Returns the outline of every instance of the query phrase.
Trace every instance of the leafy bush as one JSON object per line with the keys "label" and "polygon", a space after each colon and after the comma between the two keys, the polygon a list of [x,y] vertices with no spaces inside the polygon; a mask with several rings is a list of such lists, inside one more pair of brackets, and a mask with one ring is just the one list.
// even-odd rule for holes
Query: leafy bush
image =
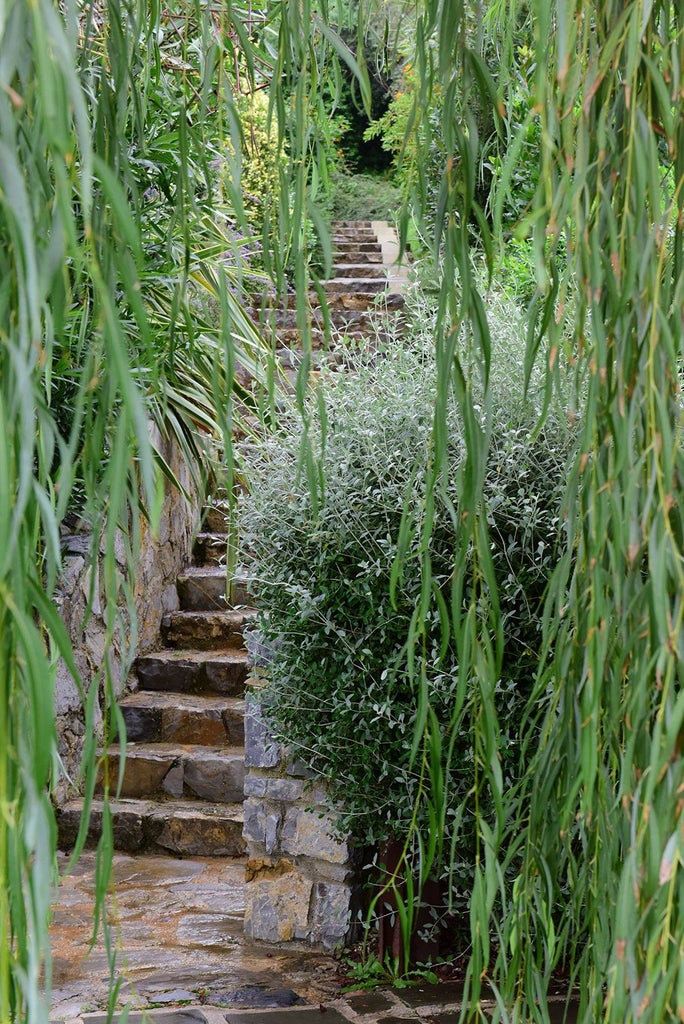
{"label": "leafy bush", "polygon": [[261,236],[265,219],[276,220],[280,194],[280,175],[288,162],[279,141],[277,124],[269,118],[269,100],[263,92],[258,91],[239,98],[237,105],[242,124],[242,142],[241,153],[236,153],[233,141],[228,138],[224,144],[224,187],[228,194],[228,205],[241,201],[247,218],[257,237]]}
{"label": "leafy bush", "polygon": [[[418,772],[408,764],[418,701],[407,663],[406,639],[421,590],[419,540],[413,539],[409,560],[392,603],[390,581],[404,505],[408,502],[419,520],[424,501],[436,385],[427,323],[411,346],[398,342],[369,365],[359,361],[344,377],[323,379],[318,398],[325,397],[325,418],[312,406],[311,440],[323,482],[315,503],[302,467],[300,440],[303,425],[293,412],[287,431],[265,442],[253,453],[251,491],[242,504],[242,534],[252,559],[261,632],[273,651],[264,698],[278,733],[311,768],[325,776],[342,810],[343,822],[361,841],[374,842],[404,835],[413,812]],[[558,416],[536,437],[532,432],[536,414],[534,404],[523,401],[521,355],[515,309],[502,305],[496,348],[494,427],[486,486],[489,526],[505,627],[505,667],[497,689],[503,724],[502,762],[510,778],[515,775],[519,744],[517,728],[536,668],[542,603],[546,582],[557,557],[558,503],[569,434]],[[450,408],[450,478],[446,500],[438,501],[432,540],[433,577],[448,594],[458,516],[456,478],[465,454],[457,410]],[[442,633],[436,608],[431,614],[424,660],[431,704],[445,730],[451,717],[457,670],[455,648],[441,649]],[[461,800],[473,784],[472,752],[465,734],[453,761],[452,800]],[[448,500],[456,505],[456,516],[449,513]],[[470,862],[464,850],[464,875]]]}
{"label": "leafy bush", "polygon": [[338,171],[331,175],[328,196],[325,203],[325,209],[331,220],[357,219],[386,220],[393,222],[397,217],[401,203],[401,196],[399,188],[386,178],[379,175],[367,174],[348,174],[342,171]]}

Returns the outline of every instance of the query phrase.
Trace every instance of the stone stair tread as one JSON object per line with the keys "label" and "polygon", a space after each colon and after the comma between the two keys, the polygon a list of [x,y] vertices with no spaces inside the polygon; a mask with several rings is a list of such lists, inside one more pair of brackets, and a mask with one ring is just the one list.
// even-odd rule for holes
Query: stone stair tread
{"label": "stone stair tread", "polygon": [[[140,813],[162,813],[166,816],[171,811],[183,815],[200,815],[206,818],[229,815],[232,819],[243,822],[244,818],[244,807],[242,803],[225,803],[186,799],[167,799],[162,802],[153,799],[137,798],[109,798],[109,806],[113,813],[124,811],[132,811]],[[78,797],[67,801],[59,808],[58,814],[70,811],[83,812],[84,798]],[[91,802],[93,810],[101,811],[105,802],[96,796]]]}
{"label": "stone stair tread", "polygon": [[[227,571],[225,566],[188,566],[178,574],[178,578],[186,577],[193,578],[200,578],[204,576],[219,577],[225,578]],[[214,535],[219,537],[222,535]]]}
{"label": "stone stair tread", "polygon": [[237,609],[227,608],[215,610],[180,610],[168,613],[163,617],[163,627],[168,628],[183,622],[190,622],[194,620],[203,621],[210,625],[214,623],[218,625],[222,624],[229,625],[237,630],[253,621],[256,614],[252,609],[241,608]]}
{"label": "stone stair tread", "polygon": [[247,651],[242,647],[218,646],[212,649],[192,648],[168,648],[137,658],[136,669],[141,690],[176,693],[211,693],[220,695],[239,696],[244,692],[244,685],[249,672],[249,661]]}
{"label": "stone stair tread", "polygon": [[197,711],[221,711],[229,709],[244,712],[246,705],[244,698],[217,695],[176,693],[172,691],[139,690],[120,699],[118,703],[120,707],[128,707],[158,709],[170,708],[180,711],[190,710]]}
{"label": "stone stair tread", "polygon": [[232,609],[205,611],[189,611],[179,610],[167,613],[164,617],[164,620],[171,620],[179,617],[202,616],[210,619],[215,618],[219,621],[231,621],[238,625],[250,622],[255,618],[256,614],[255,610],[251,608],[242,608],[240,609]]}
{"label": "stone stair tread", "polygon": [[382,253],[382,244],[375,238],[371,240],[366,238],[358,241],[348,237],[341,238],[333,238],[333,243],[336,251],[341,252],[351,251],[355,249],[365,252],[373,252]]}
{"label": "stone stair tread", "polygon": [[[373,292],[361,291],[350,288],[346,291],[335,292],[331,289],[326,298],[326,303],[331,313],[335,310],[355,310],[367,312],[369,308],[384,313],[386,308],[394,310],[404,305],[404,295],[394,295],[384,290],[388,282],[382,282],[383,290]],[[315,305],[319,303],[318,296],[313,296],[311,302]],[[379,305],[375,305],[377,299],[381,300]]]}
{"label": "stone stair tread", "polygon": [[[244,820],[243,805],[186,799],[157,801],[149,799],[121,798],[108,801],[113,819],[114,843],[115,849],[131,853],[147,851],[183,856],[214,856],[240,858],[245,854],[245,844],[242,835]],[[60,848],[71,849],[74,844],[84,806],[83,799],[72,799],[57,811]],[[91,807],[91,817],[86,845],[93,847],[100,836],[103,805],[102,799],[93,799]]]}
{"label": "stone stair tread", "polygon": [[217,648],[210,651],[201,649],[183,648],[166,648],[137,657],[136,664],[152,661],[173,664],[187,662],[191,664],[203,664],[208,661],[232,663],[239,662],[247,662],[248,655],[244,649],[227,647],[225,648]]}
{"label": "stone stair tread", "polygon": [[[225,565],[212,565],[198,566],[192,565],[185,568],[182,572],[178,574],[178,579],[184,578],[201,580],[206,577],[213,579],[225,579],[227,575],[227,569]],[[249,583],[249,576],[239,568],[233,579],[239,583]],[[220,538],[221,535],[213,535]]]}
{"label": "stone stair tread", "polygon": [[[155,742],[151,743],[126,743],[126,762],[142,757],[157,760],[166,760],[172,757],[188,758],[199,757],[224,760],[228,758],[237,758],[242,759],[244,755],[244,748],[240,746],[210,746],[198,744],[183,744],[171,742]],[[115,743],[109,745],[107,749],[108,755],[115,756],[121,754],[121,746]]]}
{"label": "stone stair tread", "polygon": [[168,646],[179,648],[190,647],[197,650],[211,650],[242,646],[244,641],[244,629],[256,620],[256,611],[245,607],[241,609],[213,610],[182,610],[170,613],[163,617],[161,630],[163,638]]}
{"label": "stone stair tread", "polygon": [[334,265],[335,279],[344,278],[349,278],[362,279],[366,277],[369,279],[381,278],[386,276],[384,263],[355,263],[338,263]]}
{"label": "stone stair tread", "polygon": [[322,282],[325,289],[332,287],[341,288],[348,286],[350,290],[365,290],[369,292],[374,292],[378,289],[378,285],[384,285],[386,280],[386,276],[380,277],[357,277],[340,275]]}

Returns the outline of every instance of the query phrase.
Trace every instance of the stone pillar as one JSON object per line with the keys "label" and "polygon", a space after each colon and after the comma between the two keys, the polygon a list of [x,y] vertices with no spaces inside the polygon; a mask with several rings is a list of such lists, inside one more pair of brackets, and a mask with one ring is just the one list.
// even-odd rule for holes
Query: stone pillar
{"label": "stone pillar", "polygon": [[348,841],[336,832],[334,814],[327,800],[324,786],[293,758],[287,749],[273,740],[259,700],[259,681],[253,680],[248,694],[245,722],[245,767],[244,835],[248,849],[246,896],[245,933],[250,938],[276,943],[296,941],[329,949],[343,943],[350,936],[356,900],[356,874],[353,854]]}

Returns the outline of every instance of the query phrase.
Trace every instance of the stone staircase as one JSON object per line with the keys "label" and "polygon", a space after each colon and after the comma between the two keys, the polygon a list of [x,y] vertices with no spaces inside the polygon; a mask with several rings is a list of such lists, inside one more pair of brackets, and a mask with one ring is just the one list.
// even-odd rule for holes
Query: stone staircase
{"label": "stone staircase", "polygon": [[[309,296],[309,320],[312,349],[311,368],[314,377],[323,365],[343,369],[351,350],[373,350],[391,339],[391,323],[400,322],[406,271],[393,265],[398,255],[398,244],[393,230],[384,222],[358,221],[341,221],[333,224],[331,238],[335,256],[332,278],[322,283],[327,309],[322,308],[319,294],[313,290]],[[302,358],[302,341],[296,320],[296,312],[286,297],[271,305],[265,303],[264,308],[252,310],[252,315],[266,335],[274,342],[277,357],[287,379],[293,382]]]}
{"label": "stone staircase", "polygon": [[[244,749],[244,689],[249,670],[243,632],[254,616],[244,582],[234,587],[231,604],[226,600],[226,519],[219,502],[204,511],[202,529],[194,546],[194,564],[177,578],[179,610],[164,617],[161,630],[162,649],[138,658],[135,668],[138,688],[119,702],[126,728],[127,744],[119,797],[111,803],[115,848],[129,853],[146,852],[185,856],[241,857],[246,849],[243,837]],[[324,283],[328,311],[324,316],[317,295],[312,293],[310,314],[314,347],[313,373],[325,362],[342,366],[350,344],[364,346],[377,337],[377,319],[399,315],[403,304],[403,277],[391,278],[389,268],[396,254],[396,243],[386,225],[363,222],[341,222],[333,226],[333,241],[337,255],[333,278]],[[277,353],[286,374],[293,380],[301,354],[301,342],[292,310],[283,303],[267,311]],[[72,800],[58,810],[60,849],[69,850],[75,842],[84,801]],[[115,744],[109,748],[106,768],[112,792],[116,787],[121,751]],[[88,837],[89,846],[97,842],[102,822],[102,800],[95,799]],[[330,323],[329,344],[325,334],[326,316]]]}
{"label": "stone staircase", "polygon": [[[226,600],[225,519],[219,506],[205,511],[204,533],[200,533],[195,544],[195,564],[177,578],[180,609],[164,618],[160,635],[166,647],[138,659],[135,667],[138,689],[118,702],[127,732],[125,763],[119,797],[112,805],[115,848],[131,853],[144,851],[186,856],[240,856],[244,853],[242,808],[244,776],[244,689],[248,671],[242,631],[252,617],[243,587],[237,587],[232,608]],[[62,807],[58,814],[61,848],[73,846],[82,810],[82,800],[74,800]],[[116,743],[108,749],[108,775],[113,789],[119,772],[120,747]],[[102,799],[95,799],[88,842],[96,842],[101,826]]]}

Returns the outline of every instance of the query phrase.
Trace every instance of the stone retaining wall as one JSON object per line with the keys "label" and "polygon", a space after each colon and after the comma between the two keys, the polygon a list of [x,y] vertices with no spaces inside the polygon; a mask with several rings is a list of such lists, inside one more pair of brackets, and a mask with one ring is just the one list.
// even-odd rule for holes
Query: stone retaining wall
{"label": "stone retaining wall", "polygon": [[354,855],[347,840],[339,836],[335,829],[335,816],[327,801],[324,786],[292,758],[286,747],[274,741],[259,701],[259,679],[254,678],[248,693],[245,726],[245,766],[244,836],[248,847],[245,929],[247,937],[267,942],[299,942],[333,948],[349,938],[355,910],[357,873]]}
{"label": "stone retaining wall", "polygon": [[[140,548],[132,597],[137,613],[137,635],[132,635],[123,595],[119,609],[119,623],[109,654],[109,670],[117,696],[125,689],[131,658],[158,644],[160,623],[164,614],[177,608],[176,576],[189,564],[193,533],[197,525],[197,502],[187,500],[181,491],[166,483],[167,491],[157,534],[153,534],[147,522],[141,522]],[[95,710],[95,728],[101,726],[103,699],[102,675],[106,634],[104,598],[97,576],[101,562],[92,566],[89,555],[93,536],[85,531],[62,537],[65,567],[54,599],[72,642],[75,661],[85,688],[95,679],[100,679],[100,690]],[[75,684],[64,663],[60,661],[57,668],[55,687],[55,710],[61,757],[66,771],[72,780],[77,777],[85,729],[82,702]],[[165,442],[153,431],[154,442],[188,494],[192,495],[193,487],[190,475],[174,445]],[[117,569],[123,579],[128,574],[122,542],[117,549]],[[55,798],[60,803],[67,796],[70,784],[62,777]],[[88,615],[89,601],[93,607]]]}

